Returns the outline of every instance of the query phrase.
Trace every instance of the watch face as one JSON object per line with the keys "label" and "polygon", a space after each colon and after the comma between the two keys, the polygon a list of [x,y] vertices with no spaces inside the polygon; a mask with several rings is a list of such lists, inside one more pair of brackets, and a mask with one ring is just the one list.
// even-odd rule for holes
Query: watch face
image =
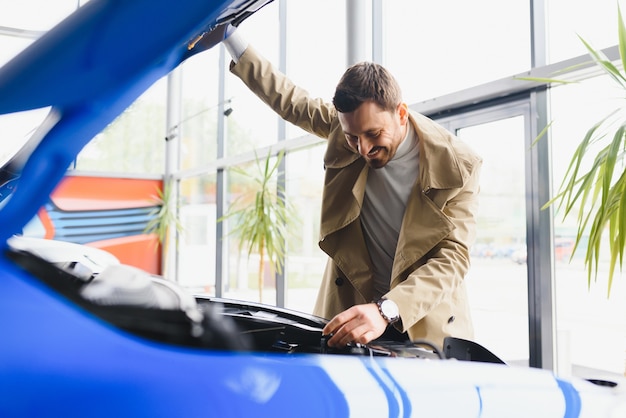
{"label": "watch face", "polygon": [[399,311],[397,306],[393,301],[389,300],[384,300],[380,305],[380,307],[381,311],[388,320],[393,320],[397,319],[399,315]]}

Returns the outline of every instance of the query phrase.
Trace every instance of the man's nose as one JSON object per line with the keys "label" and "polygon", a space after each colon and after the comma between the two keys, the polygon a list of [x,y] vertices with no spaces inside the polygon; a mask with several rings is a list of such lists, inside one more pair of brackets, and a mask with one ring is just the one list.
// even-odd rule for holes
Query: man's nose
{"label": "man's nose", "polygon": [[371,142],[366,139],[362,138],[359,138],[358,143],[358,148],[359,154],[363,156],[367,156],[372,149],[373,145]]}

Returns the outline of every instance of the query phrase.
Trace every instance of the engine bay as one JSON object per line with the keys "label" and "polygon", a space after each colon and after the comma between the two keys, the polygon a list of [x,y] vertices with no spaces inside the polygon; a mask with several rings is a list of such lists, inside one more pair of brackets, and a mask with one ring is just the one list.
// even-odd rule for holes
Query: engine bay
{"label": "engine bay", "polygon": [[327,346],[328,337],[321,332],[328,320],[310,314],[260,303],[205,296],[193,296],[172,282],[130,266],[118,264],[109,265],[96,272],[81,262],[53,263],[23,248],[10,248],[7,255],[19,266],[41,282],[82,309],[120,330],[156,342],[201,349],[283,354],[315,354],[398,357],[422,359],[441,359],[454,358],[458,360],[505,363],[478,343],[451,337],[445,338],[443,351],[429,341],[409,341],[397,338],[395,333],[386,334],[367,344],[353,343],[341,348]]}

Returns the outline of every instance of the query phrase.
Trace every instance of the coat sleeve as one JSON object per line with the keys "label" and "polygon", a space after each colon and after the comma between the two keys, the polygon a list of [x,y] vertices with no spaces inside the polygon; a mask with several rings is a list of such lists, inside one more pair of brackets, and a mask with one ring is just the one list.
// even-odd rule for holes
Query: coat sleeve
{"label": "coat sleeve", "polygon": [[[459,319],[468,315],[464,292],[459,293],[464,279],[470,267],[470,249],[476,238],[476,214],[478,207],[479,179],[481,159],[474,160],[470,176],[461,188],[442,190],[431,190],[432,199],[426,198],[426,202],[435,206],[439,209],[453,228],[403,275],[392,283],[392,288],[386,296],[398,303],[401,315],[403,332],[408,330],[426,317],[439,317],[440,327],[445,327],[447,321],[455,316]],[[441,311],[444,306],[446,312]]]}
{"label": "coat sleeve", "polygon": [[237,63],[231,62],[230,71],[244,82],[250,90],[269,106],[283,119],[303,129],[308,132],[323,138],[327,138],[338,123],[334,106],[318,98],[311,98],[307,91],[297,86],[256,51],[251,45],[246,50],[239,59]]}

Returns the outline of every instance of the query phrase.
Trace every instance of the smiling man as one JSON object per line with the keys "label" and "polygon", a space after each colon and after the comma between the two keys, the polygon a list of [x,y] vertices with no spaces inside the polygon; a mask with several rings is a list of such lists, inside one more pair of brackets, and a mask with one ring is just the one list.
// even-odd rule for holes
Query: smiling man
{"label": "smiling man", "polygon": [[231,70],[261,99],[284,119],[311,133],[329,140],[324,160],[325,174],[319,247],[330,256],[313,313],[330,320],[324,329],[330,346],[343,346],[351,342],[367,343],[383,335],[397,339],[426,340],[440,348],[446,336],[473,339],[473,329],[464,281],[470,265],[470,249],[475,237],[481,159],[464,143],[427,117],[411,111],[402,100],[401,90],[393,76],[383,66],[367,62],[359,63],[347,69],[337,86],[332,103],[308,95],[307,91],[295,85],[250,46],[236,30],[229,28],[224,44],[232,57]]}

